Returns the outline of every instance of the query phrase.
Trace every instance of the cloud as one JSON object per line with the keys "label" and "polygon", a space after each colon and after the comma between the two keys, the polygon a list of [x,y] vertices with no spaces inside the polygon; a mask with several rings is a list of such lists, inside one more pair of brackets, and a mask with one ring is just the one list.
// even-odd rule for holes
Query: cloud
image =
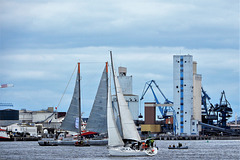
{"label": "cloud", "polygon": [[18,48],[26,47],[51,48],[98,46],[166,46],[184,46],[188,48],[199,48],[203,47],[210,48],[215,48],[220,46],[223,48],[238,48],[238,37],[239,30],[238,19],[238,6],[236,1],[230,4],[224,1],[203,1],[199,2],[179,1],[164,2],[152,0],[150,1],[130,1],[112,2],[105,0],[100,3],[97,1],[86,2],[80,1],[37,1],[33,2],[29,1],[1,1],[1,8],[0,19],[2,39],[1,48],[11,47]]}

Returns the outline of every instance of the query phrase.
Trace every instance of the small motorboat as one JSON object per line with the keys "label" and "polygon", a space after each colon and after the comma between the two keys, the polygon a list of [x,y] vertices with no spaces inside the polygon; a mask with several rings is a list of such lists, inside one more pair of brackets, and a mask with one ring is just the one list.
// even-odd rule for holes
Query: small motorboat
{"label": "small motorboat", "polygon": [[56,143],[52,143],[48,141],[42,141],[38,143],[40,144],[38,145],[43,146],[58,146],[58,144]]}
{"label": "small motorboat", "polygon": [[174,146],[169,145],[168,149],[188,149],[188,146],[182,146],[181,142],[180,144],[179,142],[177,146],[173,145]]}
{"label": "small motorboat", "polygon": [[85,142],[82,140],[78,141],[76,141],[75,144],[75,146],[80,147],[87,147],[91,145],[87,142]]}
{"label": "small motorboat", "polygon": [[168,149],[188,149],[188,146],[182,147],[184,146],[180,147],[176,146],[178,147],[168,147]]}

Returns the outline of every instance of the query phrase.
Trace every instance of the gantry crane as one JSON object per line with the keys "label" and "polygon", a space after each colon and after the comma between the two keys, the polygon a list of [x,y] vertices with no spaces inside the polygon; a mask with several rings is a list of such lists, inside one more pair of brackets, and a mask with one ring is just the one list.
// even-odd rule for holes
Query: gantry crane
{"label": "gantry crane", "polygon": [[[173,114],[173,129],[175,133],[176,127],[176,116],[175,111],[172,106],[173,106],[173,102],[169,100],[168,100],[159,87],[155,81],[156,80],[150,80],[152,81],[147,81],[145,84],[142,95],[140,99],[140,100],[144,99],[144,97],[149,88],[150,88],[152,92],[156,103],[162,116],[165,119],[172,116],[167,115],[167,112],[172,112]],[[169,105],[161,105],[161,104],[158,99],[155,93],[152,85],[154,84],[155,86],[161,94],[163,97],[165,101],[164,104],[171,104]]]}
{"label": "gantry crane", "polygon": [[232,115],[232,109],[230,103],[227,101],[224,89],[223,92],[222,91],[219,105],[216,105],[214,109],[215,112],[217,112],[217,115],[221,118],[219,119],[218,120],[218,126],[224,128],[228,128],[226,124],[226,123],[229,117],[230,118]]}
{"label": "gantry crane", "polygon": [[[156,103],[159,104],[161,103],[159,102],[157,97],[154,91],[152,84],[154,84],[164,98],[165,100],[164,104],[173,104],[173,102],[169,101],[165,96],[155,81],[156,80],[152,80],[147,82],[146,82],[144,87],[142,95],[140,99],[140,100],[144,99],[144,97],[149,88],[150,88],[152,92]],[[166,107],[158,107],[163,118],[166,118],[167,116],[167,112],[169,107],[165,106]]]}
{"label": "gantry crane", "polygon": [[[211,98],[209,96],[203,88],[203,87],[201,88],[202,92],[202,104],[204,107],[205,113],[206,113],[205,117],[202,118],[203,122],[208,124],[213,125],[213,121],[216,120],[217,120],[217,116],[215,112],[214,113],[214,108],[215,108],[211,102],[210,103]],[[207,102],[207,100],[210,106],[208,108]]]}
{"label": "gantry crane", "polygon": [[[231,130],[229,130],[229,128],[226,124],[228,119],[232,116],[232,109],[229,102],[228,102],[226,98],[225,92],[224,90],[221,94],[220,103],[218,104],[212,105],[212,102],[211,104],[210,99],[211,99],[207,94],[202,87],[202,104],[204,107],[206,113],[207,114],[202,117],[202,122],[199,123],[203,126],[204,132],[214,133],[213,129],[214,130],[221,131],[227,133],[235,133]],[[208,107],[207,102],[207,100],[210,105]],[[209,128],[209,130],[205,129],[208,128]],[[215,122],[217,123],[214,123]]]}

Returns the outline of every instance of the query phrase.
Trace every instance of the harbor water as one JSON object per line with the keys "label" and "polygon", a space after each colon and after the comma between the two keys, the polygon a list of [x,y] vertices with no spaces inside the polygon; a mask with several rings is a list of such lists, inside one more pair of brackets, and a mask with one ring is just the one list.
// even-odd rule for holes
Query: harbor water
{"label": "harbor water", "polygon": [[[162,159],[167,160],[165,159],[187,160],[185,159],[194,160],[198,159],[205,160],[240,160],[240,140],[209,140],[171,141],[163,141],[157,140],[156,143],[159,149],[157,155],[152,157],[110,157],[106,146],[74,147],[76,146],[39,146],[37,141],[27,141],[5,142],[0,142],[0,149],[1,153],[0,156],[0,160],[20,160],[18,159],[27,160],[38,160],[59,159],[80,160],[84,159],[89,160],[95,159],[100,160],[112,160],[120,159],[124,160],[131,159],[156,159],[160,160]],[[180,141],[184,146],[188,146],[188,149],[176,150],[169,150],[168,147],[170,145],[177,145]]]}

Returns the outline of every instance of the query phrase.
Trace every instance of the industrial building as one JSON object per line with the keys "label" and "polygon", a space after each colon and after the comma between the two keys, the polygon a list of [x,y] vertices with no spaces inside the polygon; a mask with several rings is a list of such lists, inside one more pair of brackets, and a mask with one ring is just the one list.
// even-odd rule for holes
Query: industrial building
{"label": "industrial building", "polygon": [[10,125],[15,123],[19,123],[20,122],[19,117],[19,112],[18,110],[10,109],[9,108],[7,109],[0,110],[0,127],[6,127]]}
{"label": "industrial building", "polygon": [[[201,94],[202,92],[202,76],[201,74],[197,74],[197,62],[195,61],[193,61],[193,119],[199,121],[197,122],[201,122],[202,120],[201,110],[202,102]],[[202,130],[202,126],[198,124],[198,132],[201,132]]]}
{"label": "industrial building", "polygon": [[37,126],[36,128],[35,124],[31,125],[25,124],[20,124],[17,123],[7,126],[7,130],[13,133],[13,134],[16,133],[20,133],[27,134],[25,133],[29,134],[29,136],[37,137],[38,135]]}
{"label": "industrial building", "polygon": [[20,110],[19,113],[19,120],[23,123],[31,123],[42,124],[42,127],[45,128],[54,128],[59,129],[61,124],[61,122],[64,117],[66,113],[65,112],[63,113],[61,112],[57,113],[53,111],[53,107],[48,107],[48,109],[47,110],[35,111],[28,111],[24,109]]}
{"label": "industrial building", "polygon": [[[136,121],[138,120],[139,110],[139,99],[138,95],[134,95],[132,92],[132,76],[127,76],[127,68],[125,67],[119,67],[118,70],[119,74],[118,79],[125,99],[128,104],[129,109],[132,114],[133,120]],[[115,94],[113,97],[113,102],[115,106],[117,105],[116,98]]]}
{"label": "industrial building", "polygon": [[145,105],[145,113],[144,111],[145,119],[145,123],[141,125],[141,132],[148,132],[150,131],[152,133],[158,133],[162,131],[161,129],[161,125],[159,124],[157,124],[156,119],[156,103],[154,102],[145,102],[144,107]]}
{"label": "industrial building", "polygon": [[182,136],[199,135],[199,130],[198,121],[201,120],[201,75],[196,74],[196,64],[197,63],[193,62],[193,58],[192,55],[174,55],[173,58],[173,89],[174,105],[174,109],[176,113],[176,124],[177,122],[176,134]]}

